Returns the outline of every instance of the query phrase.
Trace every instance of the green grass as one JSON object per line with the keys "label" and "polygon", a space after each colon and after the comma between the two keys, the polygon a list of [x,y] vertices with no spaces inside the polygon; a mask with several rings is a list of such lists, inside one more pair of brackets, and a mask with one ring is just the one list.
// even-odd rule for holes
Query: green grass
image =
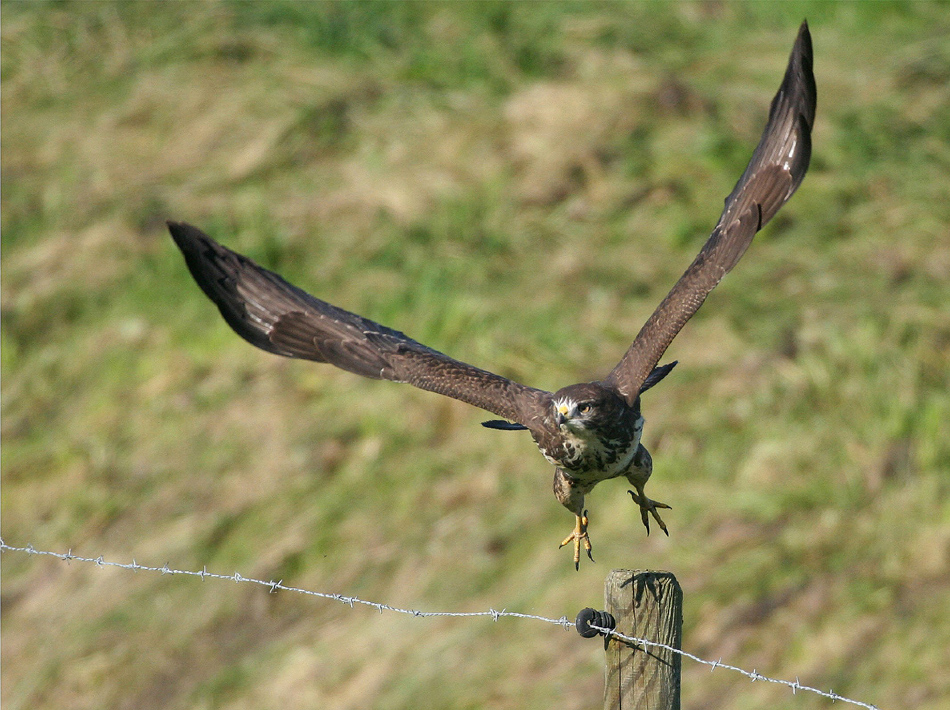
{"label": "green grass", "polygon": [[[950,695],[950,348],[950,42],[950,16],[940,3],[73,3],[5,2],[2,13],[2,535],[6,543],[142,563],[240,574],[412,608],[456,611],[501,608],[556,617],[601,604],[603,579],[611,568],[656,568],[674,571],[686,591],[684,646],[693,652],[891,708],[941,709]],[[575,708],[599,706],[603,683],[600,645],[531,621],[415,620],[247,586],[132,573],[7,554],[3,555],[3,708],[116,707]],[[589,499],[596,561],[575,572],[559,542],[573,521],[550,493],[551,470],[526,436],[483,430],[484,413],[438,396],[256,351],[234,336],[192,282],[164,227],[164,219],[188,220],[318,295],[474,364],[546,389],[605,375],[702,243],[756,142],[802,16],[813,28],[819,98],[812,167],[801,189],[669,349],[676,373],[645,397],[646,442],[656,461],[649,494],[670,503],[671,538],[645,536],[623,486],[606,482]],[[684,662],[684,708],[825,708],[828,702]]]}

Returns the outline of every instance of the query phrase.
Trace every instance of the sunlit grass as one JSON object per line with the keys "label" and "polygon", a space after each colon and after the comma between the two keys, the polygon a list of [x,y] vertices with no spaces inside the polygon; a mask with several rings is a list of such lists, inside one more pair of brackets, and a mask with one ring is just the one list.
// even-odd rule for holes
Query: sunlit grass
{"label": "sunlit grass", "polygon": [[[948,15],[939,3],[559,4],[516,3],[4,3],[2,20],[2,537],[10,544],[284,580],[288,584],[427,610],[511,609],[559,617],[600,602],[603,576],[613,567],[663,568],[676,573],[686,590],[685,646],[703,655],[826,688],[884,707],[939,708],[947,694],[950,545],[950,264]],[[72,567],[3,555],[3,707],[591,707],[602,693],[600,649],[542,626],[396,619],[260,590]],[[670,503],[671,538],[644,535],[623,484],[606,482],[589,499],[596,563],[576,573],[558,545],[572,520],[550,493],[551,470],[526,435],[485,430],[479,410],[425,392],[260,353],[236,338],[193,284],[164,227],[164,219],[188,220],[325,299],[389,325],[461,359],[544,389],[606,374],[698,249],[758,138],[799,22],[807,15],[814,35],[819,101],[813,164],[802,188],[670,348],[675,374],[644,397],[645,441],[656,461],[650,496]],[[684,707],[826,707],[822,701],[686,665]]]}

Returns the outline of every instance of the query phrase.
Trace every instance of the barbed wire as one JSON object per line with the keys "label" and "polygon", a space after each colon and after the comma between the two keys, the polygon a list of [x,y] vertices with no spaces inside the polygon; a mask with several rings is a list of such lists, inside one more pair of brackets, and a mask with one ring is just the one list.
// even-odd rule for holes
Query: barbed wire
{"label": "barbed wire", "polygon": [[102,557],[90,558],[72,554],[71,548],[65,553],[37,550],[31,545],[24,547],[12,547],[0,537],[0,552],[21,552],[33,555],[50,556],[67,562],[74,561],[95,564],[100,567],[115,567],[135,571],[158,572],[162,574],[193,576],[202,580],[209,579],[223,580],[255,584],[268,588],[271,593],[281,590],[337,601],[349,606],[362,605],[374,608],[380,612],[387,611],[411,615],[417,617],[479,617],[490,616],[494,622],[503,617],[531,619],[561,626],[566,629],[574,629],[574,622],[563,617],[556,619],[523,613],[492,609],[478,612],[430,612],[396,607],[340,594],[321,592],[285,585],[280,581],[267,581],[246,577],[237,572],[227,575],[210,572],[205,568],[200,571],[172,569],[166,564],[160,567],[139,564],[133,559],[131,563],[108,562]]}
{"label": "barbed wire", "polygon": [[787,686],[792,689],[794,695],[800,690],[814,693],[834,701],[841,701],[872,710],[880,710],[877,706],[848,698],[840,695],[831,690],[825,691],[810,686],[802,685],[797,677],[794,682],[773,678],[757,673],[755,669],[750,672],[738,667],[722,662],[721,658],[716,661],[709,661],[661,642],[649,641],[635,637],[631,637],[611,629],[590,623],[589,627],[609,637],[618,639],[634,645],[657,648],[672,652],[701,664],[710,666],[710,673],[717,668],[721,668],[739,673],[749,678],[754,682],[761,681]]}
{"label": "barbed wire", "polygon": [[[67,562],[93,563],[99,567],[113,567],[136,571],[157,572],[163,574],[197,577],[203,580],[212,579],[254,584],[268,588],[270,592],[287,591],[337,601],[354,608],[357,604],[374,608],[380,613],[387,611],[425,618],[432,617],[491,617],[495,622],[504,617],[530,619],[559,626],[565,629],[575,629],[575,624],[565,616],[554,618],[490,608],[486,611],[464,612],[434,612],[402,608],[345,595],[321,592],[285,585],[281,581],[267,581],[243,576],[237,571],[230,575],[208,572],[206,567],[199,571],[170,568],[167,563],[160,567],[138,564],[133,557],[131,564],[107,561],[101,555],[94,559],[73,554],[71,547],[65,554],[35,549],[30,543],[25,547],[10,546],[0,537],[0,552],[15,552],[52,557]],[[831,690],[827,691],[801,684],[798,678],[793,682],[759,674],[754,668],[751,672],[727,663],[705,660],[690,653],[663,643],[626,635],[608,628],[590,624],[590,628],[611,637],[631,644],[662,649],[710,667],[710,673],[718,668],[736,672],[750,678],[753,682],[760,681],[788,686],[795,695],[800,690],[813,693],[836,702],[840,701],[870,710],[880,710],[877,706],[842,696]]]}

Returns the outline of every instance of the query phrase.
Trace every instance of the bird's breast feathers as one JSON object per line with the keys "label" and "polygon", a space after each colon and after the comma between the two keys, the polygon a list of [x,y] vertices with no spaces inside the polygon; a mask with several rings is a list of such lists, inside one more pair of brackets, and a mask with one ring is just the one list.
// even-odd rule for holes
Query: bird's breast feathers
{"label": "bird's breast feathers", "polygon": [[559,427],[557,433],[544,442],[539,441],[539,448],[547,460],[575,477],[587,478],[592,476],[598,481],[621,475],[630,467],[640,442],[644,419],[641,414],[635,421],[633,427],[620,427],[607,431],[591,428],[572,427],[564,424]]}

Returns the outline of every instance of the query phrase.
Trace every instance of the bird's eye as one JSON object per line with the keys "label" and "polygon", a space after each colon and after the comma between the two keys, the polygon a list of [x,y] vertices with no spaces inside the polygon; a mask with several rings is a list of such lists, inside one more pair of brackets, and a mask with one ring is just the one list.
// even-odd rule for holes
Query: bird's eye
{"label": "bird's eye", "polygon": [[592,409],[592,405],[588,403],[583,403],[578,406],[578,412],[581,414],[588,414]]}

